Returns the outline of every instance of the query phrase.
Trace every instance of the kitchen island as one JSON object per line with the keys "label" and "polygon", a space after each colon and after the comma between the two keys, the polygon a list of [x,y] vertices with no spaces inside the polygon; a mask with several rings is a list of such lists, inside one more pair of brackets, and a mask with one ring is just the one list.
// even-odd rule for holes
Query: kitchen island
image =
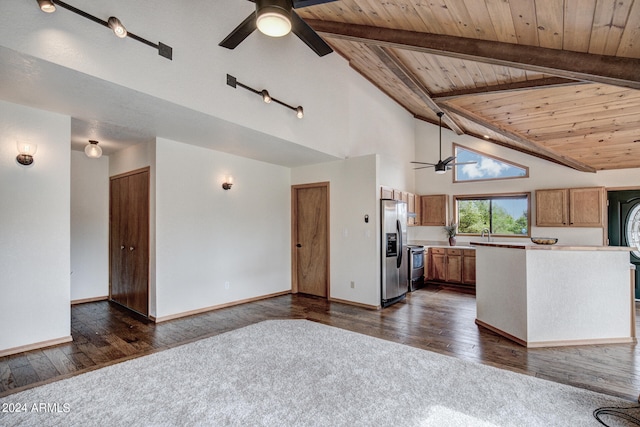
{"label": "kitchen island", "polygon": [[633,275],[636,271],[630,269],[629,252],[634,248],[616,247],[519,244],[483,242],[471,242],[476,249],[476,302],[477,306],[476,323],[527,347],[541,347],[592,344],[627,343],[635,342],[635,316]]}

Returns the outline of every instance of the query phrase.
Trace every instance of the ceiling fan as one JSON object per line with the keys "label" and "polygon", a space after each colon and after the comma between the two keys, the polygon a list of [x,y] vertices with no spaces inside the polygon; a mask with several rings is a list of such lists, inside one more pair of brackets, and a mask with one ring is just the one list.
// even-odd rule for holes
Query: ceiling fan
{"label": "ceiling fan", "polygon": [[256,11],[250,15],[227,36],[219,45],[229,49],[234,49],[257,28],[261,32],[272,37],[281,37],[292,31],[319,56],[324,56],[334,51],[317,33],[292,10],[309,6],[332,2],[336,0],[248,0],[256,3]]}
{"label": "ceiling fan", "polygon": [[437,112],[437,116],[439,117],[439,139],[440,153],[439,160],[436,164],[432,163],[412,161],[410,163],[422,165],[428,165],[414,168],[414,170],[434,167],[437,174],[443,174],[453,166],[460,165],[472,164],[476,164],[475,160],[474,162],[451,163],[455,160],[455,156],[451,156],[443,160],[442,159],[442,116],[445,114],[442,112]]}

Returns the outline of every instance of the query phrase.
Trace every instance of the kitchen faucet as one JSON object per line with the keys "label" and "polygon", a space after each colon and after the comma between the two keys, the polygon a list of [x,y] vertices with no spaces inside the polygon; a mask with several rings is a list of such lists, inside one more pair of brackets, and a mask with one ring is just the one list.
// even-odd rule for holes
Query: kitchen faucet
{"label": "kitchen faucet", "polygon": [[485,232],[487,235],[487,242],[491,242],[491,234],[489,229],[488,228],[484,228],[482,231],[481,238],[485,237]]}

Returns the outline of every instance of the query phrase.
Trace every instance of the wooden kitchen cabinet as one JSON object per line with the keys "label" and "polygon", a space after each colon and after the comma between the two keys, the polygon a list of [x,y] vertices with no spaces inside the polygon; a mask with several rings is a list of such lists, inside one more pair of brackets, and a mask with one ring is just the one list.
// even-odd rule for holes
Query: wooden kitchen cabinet
{"label": "wooden kitchen cabinet", "polygon": [[462,283],[468,285],[475,285],[476,281],[476,259],[475,250],[471,249],[464,249],[463,252],[462,279]]}
{"label": "wooden kitchen cabinet", "polygon": [[605,192],[603,187],[589,187],[587,188],[552,189],[536,190],[536,226],[563,227],[571,226],[576,227],[604,227],[604,208]]}
{"label": "wooden kitchen cabinet", "polygon": [[429,258],[427,280],[457,284],[475,285],[475,279],[476,275],[475,266],[475,250],[471,249],[443,248],[439,247],[430,247],[428,251]]}
{"label": "wooden kitchen cabinet", "polygon": [[420,225],[425,226],[443,226],[447,224],[448,210],[448,195],[424,195],[420,197],[420,211],[421,209]]}
{"label": "wooden kitchen cabinet", "polygon": [[393,199],[394,191],[394,189],[390,187],[385,186],[381,186],[381,190],[380,197],[382,199]]}

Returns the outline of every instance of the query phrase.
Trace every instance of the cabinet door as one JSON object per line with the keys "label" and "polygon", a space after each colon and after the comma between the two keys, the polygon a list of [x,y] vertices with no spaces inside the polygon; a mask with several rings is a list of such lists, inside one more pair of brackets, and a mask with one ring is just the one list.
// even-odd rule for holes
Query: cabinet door
{"label": "cabinet door", "polygon": [[447,276],[446,275],[446,253],[445,249],[437,248],[432,248],[428,251],[431,255],[431,270],[431,275],[430,279],[440,281],[445,281]]}
{"label": "cabinet door", "polygon": [[568,215],[567,208],[568,204],[567,189],[552,189],[550,190],[536,190],[536,226],[545,226],[560,227],[568,225],[567,217]]}
{"label": "cabinet door", "polygon": [[393,199],[394,194],[392,193],[394,192],[393,188],[384,186],[381,186],[381,193],[380,195],[381,199]]}
{"label": "cabinet door", "polygon": [[447,249],[446,260],[446,281],[453,283],[462,283],[462,250],[456,249]]}
{"label": "cabinet door", "polygon": [[431,279],[432,278],[431,269],[431,265],[429,252],[428,248],[425,247],[424,258],[424,276],[425,280]]}
{"label": "cabinet door", "polygon": [[[407,207],[408,213],[415,213],[415,195],[411,193],[403,193],[407,195],[408,206]],[[411,217],[408,217],[407,223],[410,227],[411,226],[415,225],[415,218],[410,216]]]}
{"label": "cabinet door", "polygon": [[448,204],[448,195],[427,195],[423,196],[420,196],[421,210],[421,216],[420,225],[425,226],[443,226],[447,224]]}
{"label": "cabinet door", "polygon": [[464,250],[463,253],[462,279],[463,284],[475,285],[476,281],[476,263],[475,250]]}
{"label": "cabinet door", "polygon": [[421,199],[419,195],[414,195],[415,203],[415,212],[416,216],[414,219],[414,225],[418,226],[421,225]]}
{"label": "cabinet door", "polygon": [[570,212],[569,217],[571,226],[600,227],[604,225],[604,189],[601,187],[593,188],[575,188],[569,189],[569,206]]}

